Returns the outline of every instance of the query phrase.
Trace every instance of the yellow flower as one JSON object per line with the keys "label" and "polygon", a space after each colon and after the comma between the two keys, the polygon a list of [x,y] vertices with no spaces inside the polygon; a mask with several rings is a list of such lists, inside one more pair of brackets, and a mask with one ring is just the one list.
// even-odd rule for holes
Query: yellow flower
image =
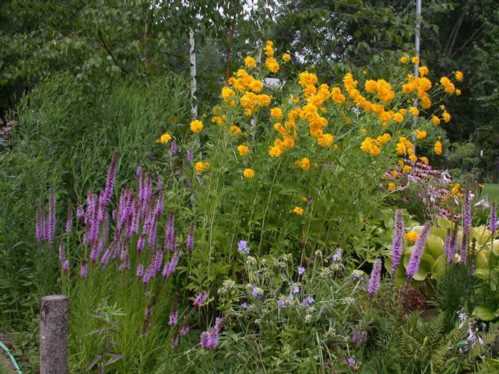
{"label": "yellow flower", "polygon": [[229,129],[230,133],[233,135],[237,135],[241,134],[242,130],[241,132],[240,126],[239,128],[237,125],[231,125]]}
{"label": "yellow flower", "polygon": [[434,115],[432,115],[431,120],[432,124],[436,126],[440,125],[440,118],[438,116]]}
{"label": "yellow flower", "polygon": [[397,186],[394,182],[389,182],[387,186],[388,191],[392,192],[396,190]]}
{"label": "yellow flower", "polygon": [[400,123],[403,122],[404,118],[404,116],[399,112],[398,112],[393,115],[393,119],[396,123]]}
{"label": "yellow flower", "polygon": [[229,101],[227,100],[235,95],[234,89],[233,91],[230,87],[229,87],[224,86],[222,89],[221,93],[221,97],[225,100],[223,101]]}
{"label": "yellow flower", "polygon": [[443,111],[445,112],[442,115],[442,119],[443,119],[445,123],[449,123],[451,120],[451,116],[447,111]]}
{"label": "yellow flower", "polygon": [[268,155],[275,158],[281,156],[283,151],[281,147],[277,146],[273,146],[269,147]]}
{"label": "yellow flower", "polygon": [[426,138],[427,136],[427,131],[423,130],[415,130],[415,134],[417,139],[420,140],[422,140]]}
{"label": "yellow flower", "polygon": [[461,194],[461,185],[459,183],[455,183],[454,185],[453,183],[451,190],[451,194],[455,195],[456,196]]}
{"label": "yellow flower", "polygon": [[255,79],[251,81],[251,82],[249,85],[250,90],[256,93],[260,93],[263,89],[264,83],[259,80]]}
{"label": "yellow flower", "polygon": [[415,56],[411,58],[411,62],[414,64],[419,64],[420,62],[420,60],[418,56]]}
{"label": "yellow flower", "polygon": [[305,171],[308,171],[310,168],[311,163],[309,158],[305,157],[301,159],[296,161],[295,164],[298,167]]}
{"label": "yellow flower", "polygon": [[256,67],[256,61],[253,57],[249,56],[247,56],[246,58],[245,56],[244,63],[245,67],[249,68],[247,69],[252,69]]}
{"label": "yellow flower", "polygon": [[419,157],[419,159],[423,164],[428,165],[429,165],[429,160],[426,156],[423,156]]}
{"label": "yellow flower", "polygon": [[409,61],[409,57],[406,55],[404,55],[400,57],[400,63],[405,64],[407,64]]}
{"label": "yellow flower", "polygon": [[280,68],[279,64],[276,59],[272,57],[268,57],[265,61],[265,66],[269,72],[276,73],[278,72]]}
{"label": "yellow flower", "polygon": [[190,128],[193,133],[198,133],[202,131],[204,127],[203,123],[199,120],[193,120],[190,125]]}
{"label": "yellow flower", "polygon": [[435,155],[439,156],[442,155],[443,151],[443,145],[441,141],[436,141],[434,145],[434,151]]}
{"label": "yellow flower", "polygon": [[205,171],[209,168],[209,162],[205,161],[197,161],[194,166],[196,173],[201,173]]}
{"label": "yellow flower", "polygon": [[267,40],[265,45],[264,50],[265,55],[268,57],[273,57],[274,53],[273,43],[271,40]]}
{"label": "yellow flower", "polygon": [[412,171],[412,167],[409,165],[404,165],[402,169],[402,172],[406,174],[410,173]]}
{"label": "yellow flower", "polygon": [[304,209],[300,207],[297,206],[293,208],[292,213],[296,215],[301,216],[304,214]]}
{"label": "yellow flower", "polygon": [[214,123],[218,125],[223,125],[225,122],[225,116],[213,116],[211,120]]}
{"label": "yellow flower", "polygon": [[270,113],[272,118],[278,120],[282,118],[282,109],[277,107],[275,107],[271,109]]}
{"label": "yellow flower", "polygon": [[377,85],[376,81],[372,80],[367,80],[365,83],[364,88],[366,92],[371,93],[375,93],[377,89]]}
{"label": "yellow flower", "polygon": [[410,242],[415,242],[417,240],[418,236],[418,234],[414,231],[410,231],[405,234],[405,236],[406,240]]}
{"label": "yellow flower", "polygon": [[172,138],[172,137],[168,132],[164,132],[160,137],[157,142],[161,144],[167,144]]}
{"label": "yellow flower", "polygon": [[247,146],[243,144],[242,144],[237,147],[237,148],[239,155],[244,156],[248,155],[250,152],[250,148]]}
{"label": "yellow flower", "polygon": [[456,80],[458,81],[462,81],[464,78],[464,73],[461,71],[456,71],[454,74]]}
{"label": "yellow flower", "polygon": [[317,141],[320,146],[325,148],[329,147],[333,144],[334,140],[334,136],[332,134],[326,133],[325,133],[318,138]]}
{"label": "yellow flower", "polygon": [[461,96],[462,93],[460,89],[456,89],[455,92],[456,96]]}
{"label": "yellow flower", "polygon": [[376,140],[370,137],[366,137],[361,144],[360,149],[364,152],[376,157],[380,155],[381,151]]}
{"label": "yellow flower", "polygon": [[429,70],[427,66],[423,66],[419,67],[419,73],[421,77],[423,77],[429,74]]}
{"label": "yellow flower", "polygon": [[290,61],[291,61],[291,57],[290,53],[284,53],[282,56],[282,61],[286,62],[286,63]]}
{"label": "yellow flower", "polygon": [[417,108],[413,106],[412,105],[409,109],[409,111],[413,117],[417,117],[419,116],[419,112],[418,108]]}
{"label": "yellow flower", "polygon": [[255,172],[254,169],[250,168],[245,168],[243,172],[244,179],[245,178],[250,179],[254,177],[255,176]]}
{"label": "yellow flower", "polygon": [[341,90],[339,87],[333,87],[331,91],[331,97],[334,102],[338,104],[340,104],[344,103],[346,99]]}

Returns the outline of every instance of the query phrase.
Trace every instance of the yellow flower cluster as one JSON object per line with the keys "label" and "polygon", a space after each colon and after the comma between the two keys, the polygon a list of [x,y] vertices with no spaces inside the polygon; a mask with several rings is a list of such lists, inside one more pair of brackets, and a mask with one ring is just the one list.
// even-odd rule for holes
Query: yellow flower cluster
{"label": "yellow flower cluster", "polygon": [[443,77],[440,79],[440,83],[444,89],[445,92],[449,94],[454,94],[456,89],[455,85],[452,82],[448,77]]}
{"label": "yellow flower cluster", "polygon": [[305,157],[296,161],[295,160],[295,165],[299,168],[305,171],[307,171],[310,169],[311,163],[309,158]]}
{"label": "yellow flower cluster", "polygon": [[[422,77],[415,77],[410,73],[407,78],[407,82],[402,85],[402,93],[409,94],[415,92],[420,100],[422,109],[429,109],[432,104],[429,93],[432,87],[432,81],[422,74],[421,73]],[[427,67],[420,67],[426,73],[425,68]]]}
{"label": "yellow flower cluster", "polygon": [[423,130],[416,129],[415,132],[416,139],[421,140],[426,139],[428,134],[427,135],[427,131]]}
{"label": "yellow flower cluster", "polygon": [[439,156],[443,154],[443,145],[441,141],[436,141],[434,145],[434,151],[435,155]]}
{"label": "yellow flower cluster", "polygon": [[209,162],[205,161],[199,161],[194,164],[194,168],[197,174],[199,174],[207,170],[208,170],[209,166]]}
{"label": "yellow flower cluster", "polygon": [[275,58],[274,55],[274,51],[273,42],[269,40],[266,44],[264,48],[265,56],[266,54],[265,66],[268,71],[272,73],[276,73],[278,72],[280,68],[279,64]]}
{"label": "yellow flower cluster", "polygon": [[167,144],[172,138],[172,137],[168,132],[164,132],[157,141],[157,143],[163,144]]}
{"label": "yellow flower cluster", "polygon": [[381,148],[391,140],[391,136],[388,132],[375,138],[370,137],[366,137],[361,144],[360,149],[364,152],[376,157],[380,155],[381,151]]}
{"label": "yellow flower cluster", "polygon": [[415,153],[415,147],[413,143],[405,137],[401,136],[403,137],[400,137],[398,142],[396,145],[396,152],[398,156],[408,156],[409,158],[412,162],[416,162],[417,161],[417,157]]}
{"label": "yellow flower cluster", "polygon": [[255,170],[251,168],[246,168],[243,170],[243,174],[244,178],[249,179],[254,178],[255,174]]}
{"label": "yellow flower cluster", "polygon": [[376,94],[379,99],[387,104],[395,98],[395,93],[390,83],[385,80],[381,79],[376,81],[374,80],[366,80],[364,88],[367,93]]}
{"label": "yellow flower cluster", "polygon": [[199,120],[193,120],[190,124],[190,128],[193,133],[199,133],[203,130],[204,126],[202,122]]}

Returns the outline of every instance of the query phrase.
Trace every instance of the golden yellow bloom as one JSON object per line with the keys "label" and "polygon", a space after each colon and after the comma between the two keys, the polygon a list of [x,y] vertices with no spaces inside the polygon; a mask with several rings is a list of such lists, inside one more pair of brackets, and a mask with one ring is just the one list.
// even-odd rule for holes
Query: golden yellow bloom
{"label": "golden yellow bloom", "polygon": [[209,168],[209,162],[205,161],[197,161],[194,166],[196,173],[201,173],[205,171]]}
{"label": "golden yellow bloom", "polygon": [[410,231],[405,234],[405,236],[406,240],[410,242],[415,242],[417,240],[418,236],[418,234],[414,231]]}
{"label": "golden yellow bloom", "polygon": [[421,77],[424,77],[429,74],[429,70],[427,66],[422,66],[418,68],[419,72],[419,73]]}
{"label": "golden yellow bloom", "polygon": [[252,69],[256,67],[256,61],[253,57],[249,56],[247,56],[246,58],[245,56],[244,63],[245,67],[249,68],[247,69]]}
{"label": "golden yellow bloom", "polygon": [[451,194],[455,195],[456,196],[461,194],[461,185],[459,183],[455,183],[454,185],[453,183],[451,190]]}
{"label": "golden yellow bloom", "polygon": [[391,136],[389,133],[385,133],[382,135],[377,137],[376,140],[380,145],[384,145],[390,141],[392,137]]}
{"label": "golden yellow bloom", "polygon": [[404,118],[404,117],[400,112],[396,112],[393,116],[393,120],[397,123],[399,123],[403,122]]}
{"label": "golden yellow bloom", "polygon": [[295,164],[298,167],[305,171],[308,171],[310,168],[311,163],[309,158],[305,157],[301,159],[296,161]]}
{"label": "golden yellow bloom", "polygon": [[409,165],[404,165],[402,169],[402,172],[406,174],[410,173],[412,171],[412,167]]}
{"label": "golden yellow bloom", "polygon": [[204,127],[203,123],[199,120],[193,120],[190,125],[190,128],[193,133],[198,133],[202,131]]}
{"label": "golden yellow bloom", "polygon": [[297,206],[293,208],[292,213],[296,215],[301,216],[304,214],[304,209],[300,207]]}
{"label": "golden yellow bloom", "polygon": [[283,151],[281,147],[277,146],[271,146],[268,151],[269,156],[276,158],[281,156]]}
{"label": "golden yellow bloom", "polygon": [[281,119],[283,114],[282,111],[282,109],[278,107],[273,107],[275,108],[271,108],[270,115],[271,113],[271,117],[277,120]]}
{"label": "golden yellow bloom", "polygon": [[443,151],[443,145],[441,141],[436,141],[434,145],[434,151],[435,155],[439,156],[442,155]]}
{"label": "golden yellow bloom", "polygon": [[461,71],[456,71],[454,74],[456,80],[458,81],[462,81],[464,78],[464,73]]}
{"label": "golden yellow bloom", "polygon": [[317,138],[317,143],[322,147],[327,148],[329,147],[333,144],[334,140],[334,136],[333,135],[328,133],[324,133],[323,135],[319,136],[318,140]]}
{"label": "golden yellow bloom", "polygon": [[423,164],[428,165],[429,165],[429,160],[426,156],[423,156],[419,157],[419,159]]}
{"label": "golden yellow bloom", "polygon": [[237,148],[239,155],[244,156],[248,155],[250,152],[250,148],[246,145],[242,144],[237,147]]}
{"label": "golden yellow bloom", "polygon": [[427,131],[423,130],[417,130],[419,129],[415,130],[415,135],[418,140],[422,140],[426,138],[428,134],[427,135]]}
{"label": "golden yellow bloom", "polygon": [[346,99],[341,90],[339,87],[333,87],[331,91],[331,97],[334,102],[338,104],[340,104],[344,103]]}
{"label": "golden yellow bloom", "polygon": [[254,169],[250,168],[245,168],[243,172],[243,174],[244,178],[249,179],[253,178],[255,176],[255,172]]}
{"label": "golden yellow bloom", "polygon": [[277,73],[278,72],[280,68],[279,64],[276,59],[272,57],[268,57],[265,61],[265,66],[267,70],[273,73]]}
{"label": "golden yellow bloom", "polygon": [[235,94],[234,90],[229,87],[225,86],[222,89],[221,93],[221,97],[226,101],[230,98],[234,96]]}
{"label": "golden yellow bloom", "polygon": [[409,57],[406,55],[404,55],[400,57],[400,63],[405,64],[407,64],[409,61]]}
{"label": "golden yellow bloom", "polygon": [[257,96],[257,101],[258,105],[263,107],[268,106],[270,105],[272,97],[268,95],[264,94],[262,94]]}
{"label": "golden yellow bloom", "polygon": [[364,152],[376,157],[380,155],[381,151],[376,140],[370,137],[366,137],[361,144],[360,149]]}
{"label": "golden yellow bloom", "polygon": [[438,116],[434,115],[432,115],[431,120],[432,124],[436,126],[440,125],[440,118]]}
{"label": "golden yellow bloom", "polygon": [[298,79],[299,84],[303,87],[311,85],[315,85],[318,81],[316,74],[305,71],[299,74]]}
{"label": "golden yellow bloom", "polygon": [[413,106],[412,106],[408,109],[409,111],[413,117],[417,117],[419,116],[419,112],[418,108],[417,108]]}
{"label": "golden yellow bloom", "polygon": [[428,109],[430,108],[432,104],[431,100],[429,96],[425,94],[420,97],[421,99],[421,105],[423,109]]}
{"label": "golden yellow bloom", "polygon": [[282,56],[282,61],[286,63],[290,61],[291,61],[291,57],[290,53],[284,53]]}
{"label": "golden yellow bloom", "polygon": [[442,119],[443,119],[445,123],[449,123],[451,120],[451,116],[447,111],[443,111],[445,112],[442,115]]}
{"label": "golden yellow bloom", "polygon": [[168,132],[164,132],[157,141],[158,143],[163,144],[167,144],[172,138],[172,137]]}
{"label": "golden yellow bloom", "polygon": [[250,90],[256,93],[260,93],[263,89],[264,85],[262,81],[255,79],[253,79],[249,84],[249,86]]}
{"label": "golden yellow bloom", "polygon": [[419,64],[420,62],[420,60],[418,56],[415,56],[411,58],[411,62],[414,64]]}
{"label": "golden yellow bloom", "polygon": [[241,134],[242,130],[241,132],[240,126],[239,128],[237,125],[231,125],[229,129],[230,133],[233,135],[237,135]]}
{"label": "golden yellow bloom", "polygon": [[225,122],[225,116],[213,116],[211,120],[214,123],[218,125],[223,125]]}
{"label": "golden yellow bloom", "polygon": [[377,89],[377,84],[375,80],[367,80],[365,83],[364,88],[366,92],[371,93],[375,93]]}
{"label": "golden yellow bloom", "polygon": [[264,50],[265,55],[268,57],[272,57],[274,56],[274,52],[273,43],[272,41],[268,40],[265,45]]}
{"label": "golden yellow bloom", "polygon": [[457,96],[461,96],[462,93],[461,90],[456,88],[455,91],[455,95]]}
{"label": "golden yellow bloom", "polygon": [[388,191],[392,192],[396,190],[397,186],[394,182],[389,182],[387,186]]}

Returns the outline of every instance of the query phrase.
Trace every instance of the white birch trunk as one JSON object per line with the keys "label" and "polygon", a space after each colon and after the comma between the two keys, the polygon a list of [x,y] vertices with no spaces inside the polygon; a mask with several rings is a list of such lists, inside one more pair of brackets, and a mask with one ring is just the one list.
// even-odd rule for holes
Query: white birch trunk
{"label": "white birch trunk", "polygon": [[196,60],[195,43],[194,32],[192,27],[189,32],[189,42],[190,66],[191,88],[191,114],[193,119],[196,119],[198,116],[198,111],[197,88],[197,69]]}

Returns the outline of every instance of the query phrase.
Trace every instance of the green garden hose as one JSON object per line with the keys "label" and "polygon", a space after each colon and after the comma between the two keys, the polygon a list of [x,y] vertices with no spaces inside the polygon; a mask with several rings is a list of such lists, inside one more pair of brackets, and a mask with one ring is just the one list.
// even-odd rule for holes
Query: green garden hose
{"label": "green garden hose", "polygon": [[10,351],[2,341],[0,341],[0,347],[6,354],[7,355],[18,374],[22,374],[22,372],[19,366],[14,357]]}

